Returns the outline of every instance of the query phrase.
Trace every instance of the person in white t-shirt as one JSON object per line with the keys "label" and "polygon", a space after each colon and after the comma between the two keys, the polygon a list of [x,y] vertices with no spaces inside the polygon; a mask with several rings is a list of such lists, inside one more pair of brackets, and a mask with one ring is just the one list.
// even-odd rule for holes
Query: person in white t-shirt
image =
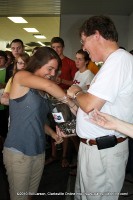
{"label": "person in white t-shirt", "polygon": [[83,50],[88,52],[90,57],[93,62],[103,61],[103,65],[92,81],[87,93],[83,92],[82,88],[74,85],[67,90],[67,94],[72,98],[75,98],[78,103],[79,107],[77,114],[76,127],[76,131],[80,139],[80,143],[78,157],[78,165],[76,182],[75,187],[75,200],[93,200],[91,199],[100,200],[117,200],[123,184],[125,176],[125,170],[128,158],[128,140],[123,134],[116,130],[108,130],[96,125],[89,120],[90,116],[93,109],[96,109],[130,123],[133,123],[133,56],[128,52],[122,49],[119,49],[118,42],[118,34],[114,24],[110,18],[105,16],[93,16],[84,22],[80,30],[81,42],[83,46]]}
{"label": "person in white t-shirt", "polygon": [[91,71],[87,69],[87,67],[89,60],[89,56],[87,52],[85,51],[82,50],[84,49],[81,49],[77,51],[76,54],[75,62],[76,66],[78,69],[78,70],[75,74],[73,81],[73,84],[76,85],[80,86],[82,89],[82,90],[86,92],[89,87],[92,80],[94,76],[92,72]]}
{"label": "person in white t-shirt", "polygon": [[[82,49],[81,49],[77,51],[75,57],[75,63],[78,70],[75,74],[73,81],[73,85],[77,85],[77,86],[81,87],[84,92],[88,92],[87,91],[90,85],[93,78],[94,78],[94,74],[87,68],[88,66],[88,64],[90,60],[88,53]],[[70,137],[70,138],[73,142],[76,151],[78,154],[79,144],[79,137],[77,137],[77,135],[74,137]],[[72,175],[76,175],[76,164],[75,164],[73,165],[72,165],[74,169],[71,169],[70,173],[68,174]]]}

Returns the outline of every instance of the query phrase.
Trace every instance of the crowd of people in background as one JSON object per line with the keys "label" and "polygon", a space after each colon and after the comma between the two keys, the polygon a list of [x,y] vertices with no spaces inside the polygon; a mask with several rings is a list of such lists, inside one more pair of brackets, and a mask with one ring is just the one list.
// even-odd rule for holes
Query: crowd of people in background
{"label": "crowd of people in background", "polygon": [[[55,143],[62,145],[61,167],[66,168],[72,166],[69,157],[69,141],[73,145],[76,151],[77,159],[75,166],[77,167],[76,173],[75,194],[75,200],[89,200],[88,196],[83,197],[77,194],[91,193],[120,192],[124,181],[127,162],[129,167],[133,174],[131,167],[133,157],[132,153],[133,145],[133,140],[129,137],[129,162],[128,159],[128,141],[126,135],[133,138],[132,131],[132,113],[133,105],[132,101],[133,79],[133,50],[128,52],[124,49],[118,46],[118,36],[117,31],[111,19],[105,16],[93,16],[84,22],[80,30],[81,44],[81,48],[75,52],[75,57],[73,60],[64,55],[65,42],[61,37],[53,37],[51,40],[51,47],[34,47],[30,55],[25,52],[23,40],[19,39],[15,39],[10,43],[11,51],[0,50],[0,131],[0,162],[5,165],[7,172],[9,184],[11,200],[17,200],[17,192],[25,191],[27,192],[36,193],[40,182],[44,167],[45,166],[57,160],[57,149]],[[56,122],[53,127],[48,120],[48,114],[53,112],[52,104],[49,101],[47,94],[52,96],[62,103],[67,105],[72,113],[76,116],[76,135],[72,137],[68,137],[60,130],[56,131]],[[49,158],[45,161],[45,156],[46,138],[44,133],[50,136],[51,154]],[[107,200],[107,196],[97,196],[95,200]],[[97,63],[103,61],[102,68],[98,67]],[[111,199],[109,200],[118,200],[118,194]],[[18,161],[14,166],[14,159]],[[29,195],[28,199],[32,199]],[[23,171],[23,176],[20,175]]]}

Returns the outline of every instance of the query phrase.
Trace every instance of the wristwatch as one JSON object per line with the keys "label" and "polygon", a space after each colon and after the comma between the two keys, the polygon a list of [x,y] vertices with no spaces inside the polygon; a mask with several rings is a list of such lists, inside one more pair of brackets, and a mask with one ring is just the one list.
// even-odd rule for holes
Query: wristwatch
{"label": "wristwatch", "polygon": [[75,99],[78,95],[80,93],[84,91],[80,90],[76,92],[73,97]]}

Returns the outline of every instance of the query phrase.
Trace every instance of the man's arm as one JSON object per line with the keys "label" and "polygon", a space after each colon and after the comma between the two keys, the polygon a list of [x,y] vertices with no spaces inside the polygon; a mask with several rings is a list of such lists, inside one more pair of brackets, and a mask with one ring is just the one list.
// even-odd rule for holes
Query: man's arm
{"label": "man's arm", "polygon": [[[67,91],[68,96],[71,96],[69,97],[74,98],[74,96],[76,100],[78,104],[78,105],[84,112],[88,113],[95,109],[96,109],[100,110],[102,108],[106,101],[89,93],[84,93],[81,89],[80,87],[76,86],[71,86]],[[78,91],[82,91],[80,92],[78,94]]]}

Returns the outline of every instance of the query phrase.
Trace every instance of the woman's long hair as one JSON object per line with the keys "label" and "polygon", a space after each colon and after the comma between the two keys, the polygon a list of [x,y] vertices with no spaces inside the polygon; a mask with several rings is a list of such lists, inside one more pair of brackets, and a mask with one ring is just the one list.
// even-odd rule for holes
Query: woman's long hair
{"label": "woman's long hair", "polygon": [[58,55],[55,50],[49,47],[40,47],[35,53],[33,56],[31,56],[30,60],[25,70],[28,71],[32,73],[36,72],[36,70],[40,69],[43,65],[47,64],[50,60],[55,59],[57,60],[58,64],[58,69],[56,70],[59,70],[61,66],[61,60],[59,56]]}

